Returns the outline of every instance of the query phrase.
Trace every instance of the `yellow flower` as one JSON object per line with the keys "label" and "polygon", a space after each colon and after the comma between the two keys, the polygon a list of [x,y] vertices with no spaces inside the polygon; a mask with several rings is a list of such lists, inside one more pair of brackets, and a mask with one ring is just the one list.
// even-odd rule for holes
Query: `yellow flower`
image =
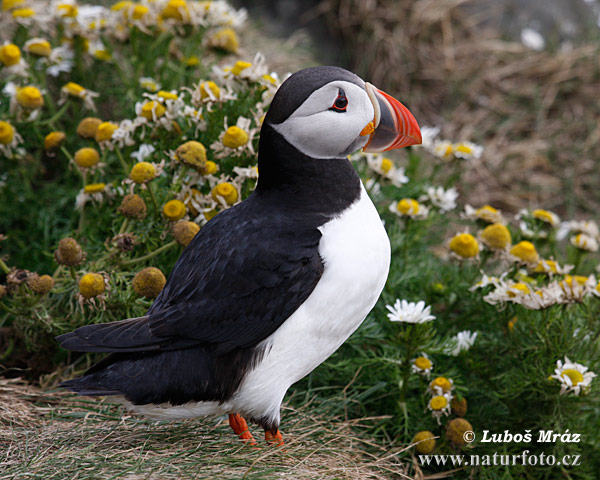
{"label": "yellow flower", "polygon": [[42,295],[47,294],[54,286],[54,279],[49,275],[44,275],[40,276],[36,274],[34,274],[28,278],[27,281],[28,286],[36,293]]}
{"label": "yellow flower", "polygon": [[77,17],[78,11],[78,9],[76,5],[72,4],[59,4],[57,8],[58,8],[59,12],[62,17],[74,18]]}
{"label": "yellow flower", "polygon": [[176,100],[178,97],[177,95],[168,91],[162,90],[161,90],[157,92],[157,96],[164,99]]}
{"label": "yellow flower", "polygon": [[556,227],[559,225],[560,221],[559,217],[555,213],[545,210],[541,209],[533,210],[532,215],[533,217],[551,225],[552,227]]}
{"label": "yellow flower", "polygon": [[23,8],[19,9],[12,10],[12,14],[13,18],[26,18],[31,17],[35,15],[35,10],[30,8]]}
{"label": "yellow flower", "polygon": [[135,4],[134,3],[133,1],[120,1],[118,2],[117,2],[109,8],[113,11],[119,11],[124,9],[128,9]]}
{"label": "yellow flower", "polygon": [[573,275],[565,275],[563,282],[560,283],[564,290],[567,285],[569,289],[573,289],[574,286],[584,286],[588,282],[589,278],[585,276],[577,275],[571,276]]}
{"label": "yellow flower", "polygon": [[212,161],[207,160],[205,165],[204,170],[202,173],[205,175],[210,175],[216,173],[218,169],[218,167],[216,163]]}
{"label": "yellow flower", "polygon": [[95,135],[95,139],[98,143],[109,140],[111,139],[113,134],[119,127],[117,124],[110,122],[103,122],[98,125]]}
{"label": "yellow flower", "polygon": [[100,160],[100,156],[97,150],[89,147],[85,147],[80,149],[76,152],[74,156],[74,160],[77,165],[82,168],[90,168],[96,165]]}
{"label": "yellow flower", "polygon": [[118,211],[126,217],[130,218],[134,218],[141,219],[145,218],[147,212],[147,208],[143,198],[136,194],[127,194],[123,199],[120,206],[119,205]]}
{"label": "yellow flower", "polygon": [[479,245],[477,241],[474,236],[468,233],[456,234],[450,241],[449,244],[449,248],[455,253],[461,257],[466,258],[471,258],[477,256],[479,252]]}
{"label": "yellow flower", "polygon": [[239,47],[239,43],[236,32],[232,28],[227,27],[220,30],[211,36],[209,40],[209,44],[214,47],[220,48],[231,53],[237,53]]}
{"label": "yellow flower", "polygon": [[431,361],[427,358],[423,356],[419,356],[421,357],[417,357],[414,361],[414,365],[417,367],[421,370],[425,370],[429,369],[433,366],[432,365]]}
{"label": "yellow flower", "polygon": [[525,295],[531,293],[531,290],[525,283],[519,282],[510,286],[506,293],[509,297],[513,298],[517,296],[518,294]]}
{"label": "yellow flower", "polygon": [[216,216],[218,212],[217,213],[216,209],[212,209],[212,210],[203,213],[203,214],[206,220],[209,221]]}
{"label": "yellow flower", "polygon": [[173,19],[181,21],[185,19],[189,18],[189,12],[187,4],[184,0],[169,0],[168,4],[166,5],[161,14],[162,18],[169,19]]}
{"label": "yellow flower", "polygon": [[404,198],[398,202],[397,206],[397,210],[404,215],[411,216],[418,215],[420,207],[419,202],[415,200],[410,198]]}
{"label": "yellow flower", "polygon": [[159,84],[156,81],[151,78],[147,77],[141,77],[139,81],[141,87],[149,91],[154,92],[158,91],[160,87],[159,88]]}
{"label": "yellow flower", "polygon": [[93,184],[89,184],[84,187],[84,193],[88,194],[99,193],[104,191],[106,187],[105,183],[95,183]]}
{"label": "yellow flower", "polygon": [[60,131],[53,131],[46,135],[44,142],[44,148],[46,151],[58,148],[65,141],[66,137],[65,133]]}
{"label": "yellow flower", "polygon": [[202,143],[195,141],[188,141],[178,147],[175,152],[175,159],[188,165],[203,173],[206,165],[206,149]]}
{"label": "yellow flower", "polygon": [[241,61],[242,60],[235,62],[235,64],[231,69],[231,73],[237,76],[238,75],[244,70],[252,66],[253,65],[249,62]]}
{"label": "yellow flower", "polygon": [[134,20],[139,20],[145,16],[149,11],[149,8],[143,5],[135,5],[132,11],[131,15]]}
{"label": "yellow flower", "polygon": [[84,138],[95,138],[97,130],[102,123],[102,119],[95,117],[87,117],[82,119],[78,125],[76,131],[78,135]]}
{"label": "yellow flower", "polygon": [[107,62],[111,60],[112,57],[109,51],[104,49],[97,49],[99,50],[95,50],[93,54],[96,59]]}
{"label": "yellow flower", "polygon": [[411,443],[416,444],[415,447],[416,451],[421,454],[429,454],[434,450],[436,441],[435,440],[435,436],[432,432],[428,431],[419,431],[413,438]]}
{"label": "yellow flower", "polygon": [[179,200],[171,200],[164,205],[163,209],[163,213],[168,220],[173,221],[177,221],[184,217],[186,213],[186,208],[184,203]]}
{"label": "yellow flower", "polygon": [[511,235],[507,227],[499,223],[496,223],[489,225],[482,230],[480,237],[484,244],[493,249],[503,250],[504,249],[511,244]]}
{"label": "yellow flower", "polygon": [[45,57],[49,57],[51,53],[51,47],[50,43],[46,40],[41,38],[32,39],[25,44],[25,49],[30,53],[36,55]]}
{"label": "yellow flower", "polygon": [[498,219],[502,217],[499,211],[493,207],[489,205],[485,205],[475,210],[475,216],[489,223],[498,223]]}
{"label": "yellow flower", "polygon": [[15,65],[19,63],[21,59],[21,52],[18,46],[12,44],[8,44],[0,47],[0,61],[6,66],[10,66]]}
{"label": "yellow flower", "polygon": [[385,157],[383,157],[381,161],[381,163],[380,167],[384,174],[386,174],[391,170],[392,170],[394,166],[393,162],[389,158]]}
{"label": "yellow flower", "polygon": [[39,89],[33,86],[27,86],[17,89],[16,98],[17,102],[22,106],[29,109],[34,109],[43,106],[44,100],[41,93]]}
{"label": "yellow flower", "polygon": [[218,200],[218,196],[219,197],[223,198],[228,205],[233,205],[238,198],[238,194],[237,190],[231,183],[227,182],[222,182],[214,187],[211,192],[213,199]]}
{"label": "yellow flower", "polygon": [[130,179],[136,183],[141,184],[146,183],[155,178],[156,174],[156,170],[153,164],[146,162],[140,162],[134,165],[130,173]]}
{"label": "yellow flower", "polygon": [[165,114],[166,110],[163,105],[156,101],[149,101],[144,103],[141,110],[141,116],[149,120],[153,120],[161,117]]}
{"label": "yellow flower", "polygon": [[78,265],[85,259],[85,254],[82,250],[81,247],[75,239],[68,237],[60,240],[58,247],[54,253],[55,261],[61,265],[72,266]]}
{"label": "yellow flower", "polygon": [[178,243],[183,246],[187,246],[198,232],[200,228],[196,223],[189,221],[179,221],[173,225],[173,236]]}
{"label": "yellow flower", "polygon": [[234,149],[242,146],[247,143],[249,138],[247,133],[239,127],[235,126],[230,126],[226,131],[223,137],[222,142],[224,146]]}
{"label": "yellow flower", "polygon": [[74,82],[69,82],[60,89],[64,92],[72,96],[78,97],[82,97],[86,90],[84,87]]}
{"label": "yellow flower", "polygon": [[454,397],[451,401],[451,406],[452,412],[461,417],[465,415],[467,411],[467,400],[464,396],[459,399],[458,397]]}
{"label": "yellow flower", "polygon": [[132,285],[134,290],[137,294],[146,298],[156,298],[166,284],[166,279],[162,271],[154,267],[147,267],[136,274],[133,280]]}
{"label": "yellow flower", "polygon": [[210,90],[214,97],[218,99],[220,98],[220,90],[216,83],[212,81],[208,81],[206,82],[201,82],[200,87],[199,86],[201,100],[211,97],[208,92]]}
{"label": "yellow flower", "polygon": [[435,391],[435,387],[440,387],[444,393],[445,393],[449,392],[452,388],[452,382],[445,377],[437,377],[431,382],[429,386],[432,391]]}
{"label": "yellow flower", "polygon": [[509,251],[510,254],[524,262],[529,263],[533,263],[537,264],[539,261],[539,256],[534,245],[528,241],[522,241],[512,247]]}
{"label": "yellow flower", "polygon": [[463,446],[468,443],[465,437],[465,432],[472,432],[473,428],[471,424],[466,419],[462,418],[455,418],[450,421],[447,426],[446,433],[446,438],[453,444],[457,446]]}
{"label": "yellow flower", "polygon": [[432,410],[436,410],[437,411],[442,410],[446,408],[448,404],[448,401],[445,396],[439,395],[433,397],[430,401],[430,406]]}
{"label": "yellow flower", "polygon": [[11,124],[5,121],[0,121],[0,143],[5,145],[9,144],[13,141],[14,137],[15,131]]}
{"label": "yellow flower", "polygon": [[185,65],[189,67],[191,67],[196,66],[200,64],[200,60],[197,56],[193,55],[192,56],[186,57],[184,60]]}
{"label": "yellow flower", "polygon": [[8,11],[13,9],[18,6],[22,5],[26,1],[24,0],[3,0],[2,3],[2,10],[4,11]]}
{"label": "yellow flower", "polygon": [[104,277],[97,273],[87,273],[80,279],[79,284],[79,291],[82,296],[87,299],[97,296],[101,294],[105,291],[105,286]]}

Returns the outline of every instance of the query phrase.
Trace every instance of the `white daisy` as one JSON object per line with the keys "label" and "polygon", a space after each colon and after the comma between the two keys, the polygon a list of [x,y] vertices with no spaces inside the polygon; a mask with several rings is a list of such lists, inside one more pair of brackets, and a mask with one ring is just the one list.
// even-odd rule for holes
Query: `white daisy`
{"label": "white daisy", "polygon": [[426,195],[422,196],[419,200],[429,200],[433,205],[437,207],[443,212],[451,211],[456,208],[456,200],[459,195],[457,190],[453,187],[446,190],[441,186],[435,187],[431,186],[426,188]]}
{"label": "white daisy", "polygon": [[598,375],[592,372],[588,372],[588,367],[571,361],[565,355],[564,364],[561,360],[557,360],[555,374],[550,377],[561,381],[561,386],[560,395],[564,395],[572,392],[576,395],[583,393],[588,393],[592,379]]}
{"label": "white daisy", "polygon": [[426,353],[422,352],[419,356],[412,360],[411,364],[411,368],[412,372],[429,377],[430,374],[433,368],[433,363]]}
{"label": "white daisy", "polygon": [[585,233],[578,233],[570,238],[570,243],[575,247],[581,250],[592,252],[597,252],[599,249],[599,245],[597,240],[593,237]]}
{"label": "white daisy", "polygon": [[430,306],[425,307],[425,301],[420,301],[416,303],[403,300],[397,299],[394,305],[386,305],[386,308],[390,311],[387,315],[390,320],[399,322],[419,324],[435,319],[435,316],[430,314]]}
{"label": "white daisy", "polygon": [[448,353],[453,356],[458,356],[462,351],[466,351],[470,349],[473,344],[474,344],[478,334],[478,332],[472,332],[469,330],[465,330],[460,332],[451,339],[452,350]]}
{"label": "white daisy", "polygon": [[436,395],[432,396],[428,403],[427,407],[432,413],[433,418],[435,418],[438,424],[441,424],[440,418],[444,415],[447,416],[450,414],[451,406],[451,402],[453,397],[450,392],[443,393],[441,388],[437,387],[438,390]]}
{"label": "white daisy", "polygon": [[155,149],[153,145],[149,144],[141,144],[138,150],[134,152],[131,153],[130,156],[135,159],[139,162],[143,161],[155,151]]}

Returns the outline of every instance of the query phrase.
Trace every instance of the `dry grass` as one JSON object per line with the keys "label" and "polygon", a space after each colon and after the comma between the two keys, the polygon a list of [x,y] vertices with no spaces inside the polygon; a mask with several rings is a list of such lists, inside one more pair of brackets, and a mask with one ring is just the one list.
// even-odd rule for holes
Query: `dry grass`
{"label": "dry grass", "polygon": [[180,479],[193,478],[262,478],[325,479],[382,479],[405,478],[408,468],[397,459],[402,448],[385,449],[360,433],[376,419],[345,420],[329,417],[308,406],[298,409],[286,407],[282,413],[286,450],[264,445],[257,449],[240,444],[230,430],[226,422],[204,419],[171,423],[157,423],[124,414],[118,406],[102,401],[89,400],[63,392],[44,392],[19,380],[0,379],[0,479],[31,478],[57,479],[62,478]]}
{"label": "dry grass", "polygon": [[501,41],[498,32],[484,29],[482,21],[493,16],[494,12],[473,10],[471,0],[324,0],[323,5],[332,26],[342,37],[349,50],[356,53],[353,68],[371,81],[406,99],[421,124],[442,124],[444,135],[453,140],[472,140],[485,144],[486,150],[483,161],[467,174],[465,194],[468,200],[476,204],[489,203],[510,211],[529,206],[543,206],[564,213],[596,213],[600,204],[600,177],[597,173],[600,156],[600,62],[600,45],[596,43],[556,52],[529,50],[519,43]]}

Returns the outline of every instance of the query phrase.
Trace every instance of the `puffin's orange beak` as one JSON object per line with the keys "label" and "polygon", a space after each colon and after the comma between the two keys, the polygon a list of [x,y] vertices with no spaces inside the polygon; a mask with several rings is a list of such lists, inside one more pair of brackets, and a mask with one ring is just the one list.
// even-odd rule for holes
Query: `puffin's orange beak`
{"label": "puffin's orange beak", "polygon": [[412,145],[420,144],[422,140],[420,129],[418,124],[411,112],[396,99],[367,82],[366,89],[375,111],[373,123],[366,126],[361,135],[371,134],[371,138],[362,151],[369,153],[374,152],[380,152]]}

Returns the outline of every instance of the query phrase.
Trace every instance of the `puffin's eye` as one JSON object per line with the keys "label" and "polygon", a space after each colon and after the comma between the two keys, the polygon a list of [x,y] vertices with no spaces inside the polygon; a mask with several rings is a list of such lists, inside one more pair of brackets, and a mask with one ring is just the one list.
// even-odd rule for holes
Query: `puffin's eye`
{"label": "puffin's eye", "polygon": [[341,113],[346,111],[348,103],[348,100],[343,89],[339,88],[338,95],[333,104],[329,109],[330,110]]}

